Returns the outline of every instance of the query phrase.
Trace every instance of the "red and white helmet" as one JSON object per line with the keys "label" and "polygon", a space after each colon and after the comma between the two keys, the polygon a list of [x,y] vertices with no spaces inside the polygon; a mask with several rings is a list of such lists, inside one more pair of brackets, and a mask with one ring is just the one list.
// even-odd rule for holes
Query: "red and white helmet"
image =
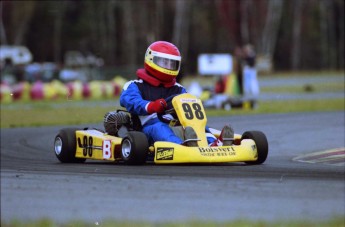
{"label": "red and white helmet", "polygon": [[181,63],[181,57],[180,53],[178,49],[174,44],[164,41],[156,41],[149,46],[146,52],[145,57],[145,61],[144,66],[146,70],[153,76],[160,81],[164,83],[169,83],[174,81],[179,72]]}

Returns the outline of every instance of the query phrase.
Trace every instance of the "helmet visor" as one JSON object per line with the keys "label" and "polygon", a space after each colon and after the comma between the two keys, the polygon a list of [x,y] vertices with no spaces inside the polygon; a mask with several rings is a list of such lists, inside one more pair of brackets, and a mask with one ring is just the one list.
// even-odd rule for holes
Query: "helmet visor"
{"label": "helmet visor", "polygon": [[165,58],[157,56],[154,56],[153,58],[153,62],[157,65],[165,69],[176,71],[179,70],[180,62],[181,61]]}

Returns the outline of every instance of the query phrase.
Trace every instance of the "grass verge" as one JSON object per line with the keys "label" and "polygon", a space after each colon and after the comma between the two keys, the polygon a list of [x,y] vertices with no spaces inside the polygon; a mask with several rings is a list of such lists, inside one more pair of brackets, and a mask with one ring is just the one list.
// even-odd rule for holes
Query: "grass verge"
{"label": "grass verge", "polygon": [[[103,117],[106,112],[119,108],[110,104],[108,105],[101,105],[102,102],[88,101],[65,102],[67,103],[60,102],[57,106],[55,102],[32,103],[20,104],[16,103],[12,104],[1,104],[1,128],[32,127],[63,125],[90,124],[95,123],[99,123],[103,121]],[[208,116],[221,116],[244,115],[258,114],[279,113],[304,112],[323,111],[344,111],[345,107],[344,99],[322,99],[320,100],[295,100],[273,101],[260,101],[258,108],[253,110],[249,109],[232,109],[231,111],[219,110],[206,110]]]}
{"label": "grass verge", "polygon": [[318,84],[304,84],[293,86],[287,86],[267,87],[263,87],[259,90],[263,93],[267,92],[286,93],[294,93],[296,94],[309,92],[309,93],[313,92],[313,93],[317,92],[321,93],[322,92],[344,92],[345,88],[345,84],[341,83],[322,83]]}
{"label": "grass verge", "polygon": [[338,217],[323,221],[288,220],[290,221],[271,221],[273,222],[264,221],[235,220],[230,222],[214,222],[208,221],[204,222],[200,221],[192,221],[172,223],[168,222],[153,223],[147,222],[115,221],[109,220],[102,222],[90,223],[82,221],[72,221],[65,224],[58,224],[54,222],[49,219],[43,219],[35,221],[20,221],[14,220],[10,222],[1,222],[1,226],[6,227],[18,227],[20,226],[33,227],[88,227],[98,226],[107,227],[121,226],[122,227],[134,227],[138,226],[143,227],[206,227],[225,227],[229,226],[234,227],[297,227],[344,227],[345,223],[343,217]]}

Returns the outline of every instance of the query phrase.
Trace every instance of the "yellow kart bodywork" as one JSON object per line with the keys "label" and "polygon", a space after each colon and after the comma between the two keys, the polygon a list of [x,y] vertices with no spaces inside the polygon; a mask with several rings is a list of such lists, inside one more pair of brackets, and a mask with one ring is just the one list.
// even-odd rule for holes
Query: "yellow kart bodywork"
{"label": "yellow kart bodywork", "polygon": [[103,160],[114,161],[120,158],[116,151],[119,151],[121,147],[122,138],[111,136],[105,133],[103,133],[97,130],[92,129],[90,130],[80,130],[76,131],[76,158],[84,158],[98,160]]}
{"label": "yellow kart bodywork", "polygon": [[154,162],[158,164],[187,163],[218,163],[235,162],[252,161],[256,161],[258,156],[257,155],[258,153],[254,141],[249,139],[241,141],[241,145],[237,145],[217,147],[188,147],[168,142],[155,142],[155,155]]}
{"label": "yellow kart bodywork", "polygon": [[[253,140],[247,139],[246,140],[242,140],[240,145],[225,146],[219,147],[189,147],[169,142],[156,142],[151,148],[152,152],[154,152],[154,162],[158,164],[189,163],[219,163],[232,162],[255,161],[257,158],[257,152],[256,145]],[[97,130],[90,129],[86,130],[76,130],[76,158],[110,161],[117,161],[121,160],[121,146],[122,138],[111,136]]]}
{"label": "yellow kart bodywork", "polygon": [[[207,141],[205,130],[207,122],[206,114],[200,99],[198,99],[194,96],[187,93],[174,97],[172,103],[181,125],[192,127],[195,131],[199,140],[198,143],[198,147],[190,147],[168,142],[154,142],[155,154],[154,162],[159,164],[176,163],[211,163],[230,162],[253,161],[257,160],[257,151],[255,143],[253,140],[243,140],[240,145],[236,145],[219,147],[209,147]],[[218,137],[219,133],[215,135]]]}
{"label": "yellow kart bodywork", "polygon": [[[159,141],[149,146],[146,135],[141,132],[135,131],[128,131],[123,138],[110,135],[99,130],[93,129],[62,129],[56,137],[54,144],[55,152],[58,159],[62,162],[83,162],[87,159],[113,161],[123,161],[128,164],[143,164],[148,160],[152,160],[158,164],[191,163],[212,163],[245,162],[251,164],[260,164],[265,161],[268,153],[268,145],[266,137],[262,132],[256,131],[245,132],[243,135],[235,134],[234,139],[234,144],[230,146],[210,147],[208,145],[205,130],[207,122],[206,114],[200,99],[190,94],[184,94],[176,96],[172,100],[172,104],[180,123],[184,127],[191,126],[197,134],[198,147],[190,147],[169,142]],[[221,131],[210,128],[211,133],[216,137],[219,137]]]}
{"label": "yellow kart bodywork", "polygon": [[[216,147],[189,147],[169,142],[156,142],[151,148],[152,152],[154,152],[154,162],[158,164],[189,163],[218,163],[231,162],[254,161],[257,159],[257,150],[254,141],[248,139],[246,140],[242,140],[240,145]],[[116,161],[121,160],[121,146],[122,138],[112,136],[93,129],[86,130],[76,130],[76,158],[110,161]]]}

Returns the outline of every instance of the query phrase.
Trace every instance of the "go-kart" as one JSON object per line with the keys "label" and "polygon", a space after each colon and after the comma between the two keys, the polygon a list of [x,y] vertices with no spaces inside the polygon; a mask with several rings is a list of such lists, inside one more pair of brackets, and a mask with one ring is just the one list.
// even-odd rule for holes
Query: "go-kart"
{"label": "go-kart", "polygon": [[[98,129],[87,129],[66,128],[61,130],[55,137],[54,146],[55,153],[60,162],[65,163],[78,163],[85,162],[86,159],[114,161],[132,165],[139,165],[151,160],[157,164],[194,163],[215,163],[244,162],[248,164],[261,164],[265,162],[268,154],[268,143],[265,134],[259,131],[247,131],[241,135],[235,133],[233,144],[229,146],[210,147],[207,142],[205,130],[207,120],[205,111],[203,106],[201,100],[190,94],[181,94],[172,98],[171,105],[173,108],[166,112],[175,114],[178,120],[171,120],[176,125],[181,125],[171,127],[185,127],[189,126],[193,128],[197,135],[197,147],[191,147],[164,141],[157,141],[152,144],[149,144],[147,137],[133,122],[137,122],[136,118],[130,114],[126,121],[116,133],[111,135]],[[215,137],[219,137],[221,132],[210,127],[211,132]]]}
{"label": "go-kart", "polygon": [[233,96],[226,94],[213,94],[207,99],[203,101],[203,104],[204,108],[209,109],[223,109],[229,111],[233,109],[233,108],[254,109],[257,107],[257,100],[253,98],[249,98],[242,96]]}

